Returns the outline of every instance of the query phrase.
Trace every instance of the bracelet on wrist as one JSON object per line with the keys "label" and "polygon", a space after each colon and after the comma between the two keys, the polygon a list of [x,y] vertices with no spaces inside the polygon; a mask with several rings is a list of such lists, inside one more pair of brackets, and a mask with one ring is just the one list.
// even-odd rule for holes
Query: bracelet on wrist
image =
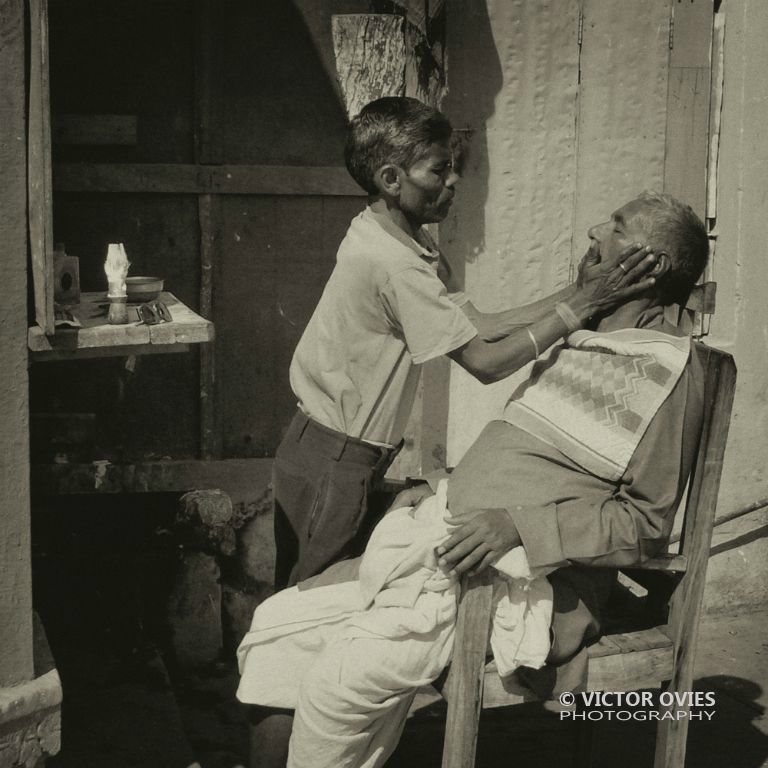
{"label": "bracelet on wrist", "polygon": [[539,349],[538,344],[533,333],[530,328],[531,327],[526,327],[526,330],[532,343],[534,351],[534,359],[537,359],[539,356]]}
{"label": "bracelet on wrist", "polygon": [[582,328],[582,324],[578,317],[570,306],[562,301],[555,304],[555,311],[567,327],[569,333],[578,330]]}

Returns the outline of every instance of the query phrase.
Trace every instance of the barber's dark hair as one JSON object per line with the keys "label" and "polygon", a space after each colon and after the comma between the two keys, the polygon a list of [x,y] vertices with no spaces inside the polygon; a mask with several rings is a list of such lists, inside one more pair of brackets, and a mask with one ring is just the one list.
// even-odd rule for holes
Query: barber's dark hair
{"label": "barber's dark hair", "polygon": [[658,282],[658,289],[663,303],[668,304],[685,302],[697,280],[701,275],[707,263],[709,252],[709,242],[705,226],[701,220],[694,212],[691,207],[669,195],[657,192],[645,191],[638,198],[645,203],[646,209],[642,215],[645,221],[645,228],[648,233],[648,244],[658,251],[664,250],[668,253],[671,262],[670,269]]}
{"label": "barber's dark hair", "polygon": [[453,128],[447,118],[438,110],[410,97],[384,97],[369,103],[350,122],[345,149],[345,161],[347,169],[356,182],[369,194],[376,194],[378,190],[374,182],[374,175],[379,168],[388,163],[398,165],[407,170],[425,154],[432,143],[450,140]]}

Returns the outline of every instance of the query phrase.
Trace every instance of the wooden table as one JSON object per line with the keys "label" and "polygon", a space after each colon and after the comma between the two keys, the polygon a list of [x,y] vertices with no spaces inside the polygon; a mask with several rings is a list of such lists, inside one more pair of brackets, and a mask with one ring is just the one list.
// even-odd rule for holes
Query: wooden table
{"label": "wooden table", "polygon": [[53,336],[47,336],[39,326],[30,327],[28,331],[28,344],[31,361],[41,361],[176,352],[188,351],[190,344],[211,342],[215,336],[213,324],[190,309],[169,292],[162,292],[159,298],[169,309],[173,320],[155,325],[141,324],[134,320],[136,304],[128,304],[128,310],[131,321],[123,325],[112,325],[107,323],[108,301],[105,292],[82,293],[80,305],[68,308],[83,326],[76,329],[59,328]]}

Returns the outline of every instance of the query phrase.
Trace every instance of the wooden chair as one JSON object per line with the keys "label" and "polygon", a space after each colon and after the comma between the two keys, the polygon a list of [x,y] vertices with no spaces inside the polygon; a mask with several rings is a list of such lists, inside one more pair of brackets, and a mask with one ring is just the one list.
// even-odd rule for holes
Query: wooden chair
{"label": "wooden chair", "polygon": [[[716,505],[736,379],[736,370],[732,356],[694,341],[693,353],[701,356],[705,377],[703,426],[697,457],[691,474],[681,536],[680,553],[662,555],[632,568],[633,579],[640,582],[646,573],[649,586],[661,587],[668,611],[666,623],[638,631],[608,634],[589,648],[587,690],[629,691],[664,686],[666,691],[691,691],[698,628]],[[491,576],[486,572],[464,580],[459,607],[453,660],[442,692],[448,704],[442,768],[470,768],[474,767],[480,710],[533,700],[503,683],[493,663],[485,663],[491,618]],[[688,719],[659,721],[654,768],[680,768],[684,767]]]}

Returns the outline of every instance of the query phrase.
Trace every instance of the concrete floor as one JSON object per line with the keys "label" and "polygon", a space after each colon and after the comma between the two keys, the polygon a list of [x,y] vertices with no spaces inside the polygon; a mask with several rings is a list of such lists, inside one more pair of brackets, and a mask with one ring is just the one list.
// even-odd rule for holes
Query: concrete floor
{"label": "concrete floor", "polygon": [[[692,722],[689,733],[686,767],[691,768],[759,768],[768,764],[768,610],[754,611],[705,617],[701,628],[696,667],[695,690],[713,692],[717,701],[711,722]],[[571,764],[579,734],[574,723],[560,722],[559,715],[537,704],[482,713],[477,768],[501,768],[531,766],[538,768],[562,768]],[[620,722],[601,722],[594,726],[592,768],[652,768],[655,728],[650,723]],[[398,750],[388,763],[388,768],[438,768],[442,734],[442,722],[409,724]]]}
{"label": "concrete floor", "polygon": [[[150,649],[108,669],[92,656],[66,669],[62,753],[48,762],[49,768],[186,768],[196,761],[204,768],[230,768],[246,760],[246,737],[242,709],[232,697],[237,680],[228,664],[219,664],[199,676],[170,680],[159,656]],[[696,667],[696,690],[715,692],[716,711],[711,722],[692,723],[688,744],[687,768],[759,768],[768,764],[768,609],[705,617]],[[504,710],[494,710],[482,714],[477,768],[523,767],[560,768],[570,765],[579,736],[578,727],[536,704]],[[652,768],[655,730],[650,723],[604,722],[594,725],[592,768]],[[388,763],[388,768],[439,768],[442,747],[443,719],[438,715],[409,722],[399,748]]]}

